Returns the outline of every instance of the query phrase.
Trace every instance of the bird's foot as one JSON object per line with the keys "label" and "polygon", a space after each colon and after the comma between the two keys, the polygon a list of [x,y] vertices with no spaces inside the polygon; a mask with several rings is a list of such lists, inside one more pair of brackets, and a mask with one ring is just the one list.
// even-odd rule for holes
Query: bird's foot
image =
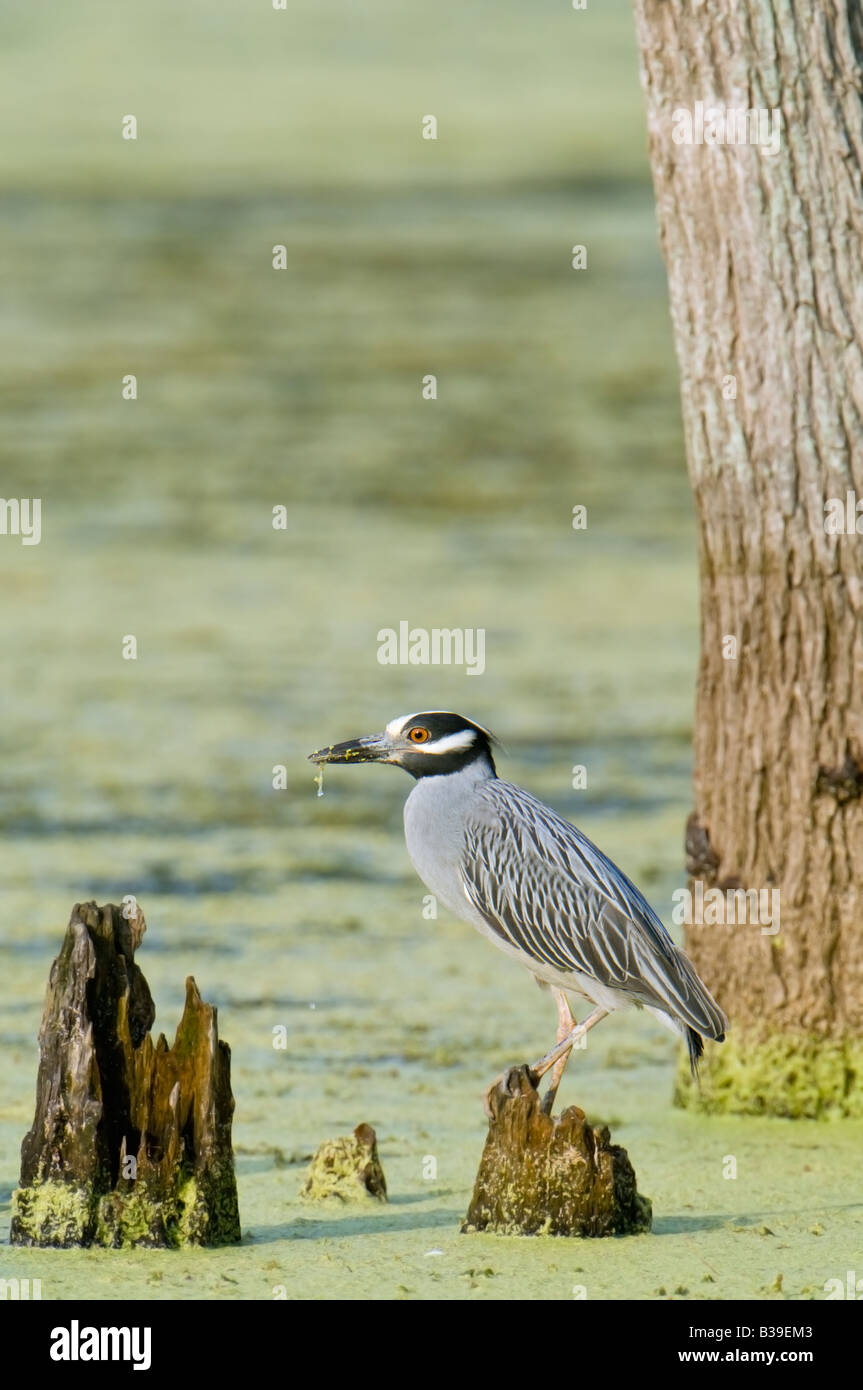
{"label": "bird's foot", "polygon": [[544,1113],[550,1114],[566,1061],[572,1048],[580,1045],[581,1041],[592,1028],[608,1014],[606,1009],[599,1007],[581,1024],[576,1025],[564,1036],[559,1038],[554,1048],[534,1064],[510,1067],[494,1080],[484,1093],[484,1109],[489,1121],[495,1118],[493,1099],[499,1089],[512,1097],[524,1092],[523,1081],[527,1081],[535,1091],[541,1078],[554,1067],[549,1089],[542,1103]]}
{"label": "bird's foot", "polygon": [[539,1078],[535,1074],[531,1068],[522,1064],[510,1066],[489,1085],[484,1094],[483,1100],[485,1115],[491,1123],[496,1117],[494,1098],[502,1093],[506,1096],[514,1097],[524,1092],[524,1078],[535,1089]]}

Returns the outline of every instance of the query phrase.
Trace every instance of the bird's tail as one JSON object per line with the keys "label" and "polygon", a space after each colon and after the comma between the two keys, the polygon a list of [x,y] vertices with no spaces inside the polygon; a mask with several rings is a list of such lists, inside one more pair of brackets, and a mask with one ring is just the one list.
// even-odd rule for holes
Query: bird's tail
{"label": "bird's tail", "polygon": [[728,1020],[696,972],[692,964],[682,950],[674,948],[680,974],[689,987],[687,991],[687,1012],[699,1026],[695,1027],[678,1018],[678,1026],[682,1026],[688,1048],[691,1072],[694,1079],[698,1081],[698,1064],[704,1052],[704,1039],[709,1038],[719,1042],[724,1041]]}

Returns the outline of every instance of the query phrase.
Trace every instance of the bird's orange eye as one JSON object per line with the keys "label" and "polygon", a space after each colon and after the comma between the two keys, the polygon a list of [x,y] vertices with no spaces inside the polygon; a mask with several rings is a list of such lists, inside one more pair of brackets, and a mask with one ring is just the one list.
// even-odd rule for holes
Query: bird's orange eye
{"label": "bird's orange eye", "polygon": [[427,742],[431,736],[430,732],[427,728],[421,727],[414,727],[409,731],[408,736],[411,742],[418,744]]}

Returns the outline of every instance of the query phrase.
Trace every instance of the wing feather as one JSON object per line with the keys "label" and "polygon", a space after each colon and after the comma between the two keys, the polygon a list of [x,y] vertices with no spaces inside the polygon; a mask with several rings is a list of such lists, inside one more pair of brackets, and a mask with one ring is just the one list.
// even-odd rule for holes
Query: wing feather
{"label": "wing feather", "polygon": [[728,1023],[685,955],[678,948],[639,890],[582,832],[519,787],[492,778],[480,788],[477,810],[468,823],[461,872],[466,895],[494,932],[533,963],[566,974],[582,974],[631,997],[634,1002],[659,1009],[706,1037],[720,1038]]}

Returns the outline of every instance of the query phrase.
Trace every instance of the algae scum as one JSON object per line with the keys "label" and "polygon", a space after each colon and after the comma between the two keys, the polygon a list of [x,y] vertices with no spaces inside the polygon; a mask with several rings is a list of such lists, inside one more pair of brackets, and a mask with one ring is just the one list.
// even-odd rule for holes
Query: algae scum
{"label": "algae scum", "polygon": [[[635,1014],[617,1016],[598,1028],[567,1070],[558,1105],[578,1104],[626,1148],[654,1211],[653,1233],[598,1241],[460,1234],[486,1134],[481,1093],[500,1066],[541,1050],[553,1034],[553,1012],[529,978],[459,922],[423,918],[423,893],[403,855],[399,810],[406,787],[391,768],[367,797],[350,768],[331,776],[331,797],[319,802],[299,757],[279,829],[262,822],[182,835],[169,884],[160,892],[151,830],[115,836],[112,849],[149,881],[149,929],[139,954],[168,1034],[183,1005],[182,977],[191,959],[208,998],[218,1003],[220,1032],[231,1044],[235,1149],[243,1239],[241,1245],[214,1250],[48,1250],[1,1247],[0,1275],[41,1281],[43,1298],[275,1298],[574,1298],[822,1298],[826,1283],[859,1266],[861,1215],[856,1189],[862,1133],[860,1124],[699,1116],[670,1107],[676,1045],[656,1023]],[[670,902],[673,828],[687,783],[676,737],[647,738],[632,760],[644,759],[640,798],[622,767],[608,777],[617,792],[581,811],[579,819],[637,874],[656,877],[655,902]],[[8,1077],[1,1124],[5,1241],[20,1142],[32,1118],[37,1032],[46,968],[62,934],[25,915],[26,883],[4,952],[7,981],[1,1014]],[[386,1204],[355,1189],[354,1200],[304,1198],[312,1156],[325,1139],[350,1133],[362,1120],[374,1125],[388,1189]],[[101,832],[58,861],[54,838],[40,861],[55,901],[68,896],[69,881],[92,872],[104,849]],[[539,746],[511,757],[516,777],[575,814],[577,809],[556,780],[557,754]],[[316,1193],[343,1176],[342,1153],[329,1149]],[[664,780],[670,795],[646,812],[646,791]],[[615,756],[597,732],[589,744],[611,769]]]}
{"label": "algae scum", "polygon": [[[443,0],[442,22],[421,33],[411,8],[379,0],[344,15],[337,51],[326,6],[297,4],[290,44],[303,61],[285,113],[285,51],[233,9],[166,51],[172,6],[157,0],[137,17],[134,45],[88,1],[26,16],[40,30],[41,82],[23,87],[19,21],[0,47],[0,76],[21,119],[5,213],[10,331],[0,345],[9,403],[3,495],[43,498],[41,544],[0,543],[5,686],[0,830],[6,841],[0,933],[0,1239],[7,1243],[22,1140],[33,1119],[41,1001],[73,902],[140,900],[150,925],[139,959],[157,1005],[154,1032],[173,1036],[192,973],[230,1048],[241,1245],[214,1250],[0,1249],[0,1278],[41,1279],[43,1299],[483,1298],[824,1298],[826,1281],[862,1271],[858,1121],[747,1119],[674,1110],[675,1041],[649,1017],[609,1018],[572,1059],[559,1094],[626,1149],[654,1214],[651,1234],[594,1241],[459,1234],[487,1133],[481,1093],[502,1068],[542,1055],[554,1038],[554,1010],[526,973],[445,912],[432,919],[404,849],[400,810],[410,781],[394,768],[332,767],[319,800],[305,755],[417,708],[456,708],[502,736],[501,771],[577,821],[645,891],[666,922],[683,876],[698,619],[694,529],[679,428],[679,394],[647,162],[630,4],[617,0],[579,15],[596,41],[575,39],[565,7],[485,9],[493,43],[477,45],[474,7]],[[302,1200],[312,1154],[365,1122],[375,1130],[389,1201]],[[172,114],[131,152],[80,95],[97,31],[117,73]],[[400,625],[485,629],[485,671],[379,665],[377,633]],[[422,152],[403,129],[431,66],[446,77],[447,137]],[[590,273],[570,269],[573,240],[590,246]],[[119,376],[138,373],[139,399],[122,401]],[[286,243],[288,271],[272,272],[272,244]],[[438,374],[438,400],[421,399],[421,377]],[[138,637],[138,660],[120,657],[127,633]],[[572,531],[574,505],[587,507],[587,529]]]}

